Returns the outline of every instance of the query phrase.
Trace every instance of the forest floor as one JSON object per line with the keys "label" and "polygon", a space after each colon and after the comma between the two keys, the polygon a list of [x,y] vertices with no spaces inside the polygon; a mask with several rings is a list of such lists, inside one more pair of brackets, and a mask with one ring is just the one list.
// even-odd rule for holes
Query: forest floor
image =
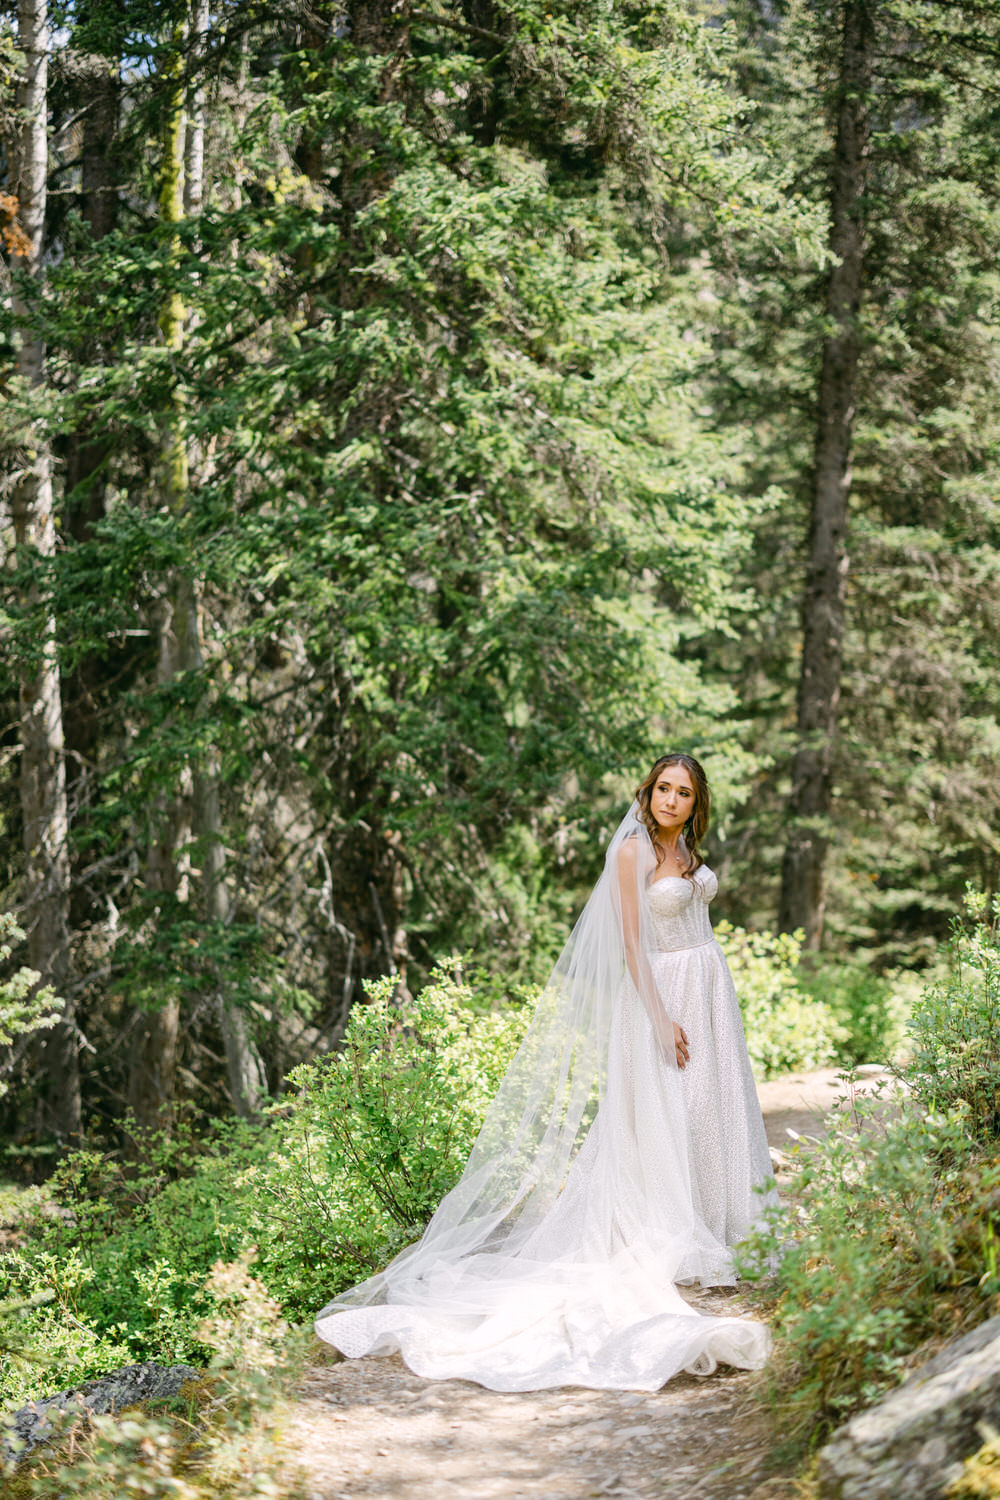
{"label": "forest floor", "polygon": [[[285,1436],[309,1500],[367,1500],[392,1496],[404,1500],[576,1500],[602,1496],[622,1500],[792,1500],[799,1490],[794,1480],[773,1467],[774,1432],[753,1392],[754,1374],[725,1368],[706,1379],[680,1375],[656,1393],[597,1391],[575,1388],[502,1395],[465,1381],[430,1382],[413,1375],[397,1356],[343,1361],[317,1344],[317,1354],[302,1378]],[[824,1118],[842,1088],[833,1069],[779,1078],[758,1087],[780,1186],[784,1157],[799,1138],[822,1134]],[[737,1315],[746,1309],[738,1294],[716,1289],[699,1295],[697,1305],[705,1311]]]}

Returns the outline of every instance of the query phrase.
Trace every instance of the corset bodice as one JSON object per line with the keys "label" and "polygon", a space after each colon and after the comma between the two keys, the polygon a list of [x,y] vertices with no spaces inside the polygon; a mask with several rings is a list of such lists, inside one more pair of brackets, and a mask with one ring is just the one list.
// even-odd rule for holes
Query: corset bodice
{"label": "corset bodice", "polygon": [[655,881],[647,890],[651,935],[656,950],[669,952],[697,946],[710,942],[713,937],[708,905],[718,890],[717,878],[707,866],[701,866],[692,879],[668,876]]}

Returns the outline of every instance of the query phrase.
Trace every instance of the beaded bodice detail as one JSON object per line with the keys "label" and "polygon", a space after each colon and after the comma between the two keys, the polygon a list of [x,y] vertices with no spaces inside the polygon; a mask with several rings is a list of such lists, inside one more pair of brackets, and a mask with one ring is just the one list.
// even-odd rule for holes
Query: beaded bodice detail
{"label": "beaded bodice detail", "polygon": [[713,940],[713,935],[708,906],[718,890],[718,880],[714,873],[703,864],[691,879],[669,876],[660,878],[647,888],[651,931],[656,951],[669,952],[700,946]]}

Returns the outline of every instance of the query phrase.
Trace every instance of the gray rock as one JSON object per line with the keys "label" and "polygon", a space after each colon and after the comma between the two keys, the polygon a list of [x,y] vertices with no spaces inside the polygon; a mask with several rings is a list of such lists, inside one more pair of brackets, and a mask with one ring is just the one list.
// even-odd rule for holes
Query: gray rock
{"label": "gray rock", "polygon": [[947,1345],[880,1403],[858,1414],[836,1432],[819,1456],[819,1487],[822,1500],[929,1500],[938,1497],[961,1473],[964,1460],[982,1445],[978,1423],[1000,1423],[1000,1317],[995,1317]]}
{"label": "gray rock", "polygon": [[166,1366],[151,1361],[132,1365],[74,1388],[32,1402],[25,1407],[2,1418],[0,1425],[4,1431],[4,1449],[8,1460],[22,1456],[47,1437],[50,1428],[49,1413],[73,1408],[100,1415],[139,1405],[156,1405],[173,1399],[188,1380],[198,1378],[201,1372],[187,1365]]}

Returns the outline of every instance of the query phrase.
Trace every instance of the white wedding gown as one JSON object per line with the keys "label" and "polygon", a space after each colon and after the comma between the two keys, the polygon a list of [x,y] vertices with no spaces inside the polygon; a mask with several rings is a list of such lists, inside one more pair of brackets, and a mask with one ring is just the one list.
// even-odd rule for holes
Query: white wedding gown
{"label": "white wedding gown", "polygon": [[350,1357],[399,1351],[413,1372],[433,1379],[463,1378],[502,1392],[570,1385],[655,1390],[681,1370],[708,1375],[720,1362],[755,1369],[768,1353],[768,1330],[755,1320],[706,1316],[684,1301],[677,1283],[732,1284],[731,1248],[743,1239],[774,1194],[759,1190],[771,1179],[771,1165],[734,988],[724,955],[712,935],[708,906],[718,887],[715,875],[703,865],[691,879],[664,877],[647,888],[651,966],[665,1011],[687,1031],[691,1059],[683,1071],[664,1065],[650,1020],[629,978],[620,985],[610,1024],[606,1086],[596,1116],[550,1208],[512,1254],[502,1241],[469,1255],[418,1259],[418,1273],[390,1279],[377,1304],[351,1308],[333,1303],[316,1320],[317,1333]]}

